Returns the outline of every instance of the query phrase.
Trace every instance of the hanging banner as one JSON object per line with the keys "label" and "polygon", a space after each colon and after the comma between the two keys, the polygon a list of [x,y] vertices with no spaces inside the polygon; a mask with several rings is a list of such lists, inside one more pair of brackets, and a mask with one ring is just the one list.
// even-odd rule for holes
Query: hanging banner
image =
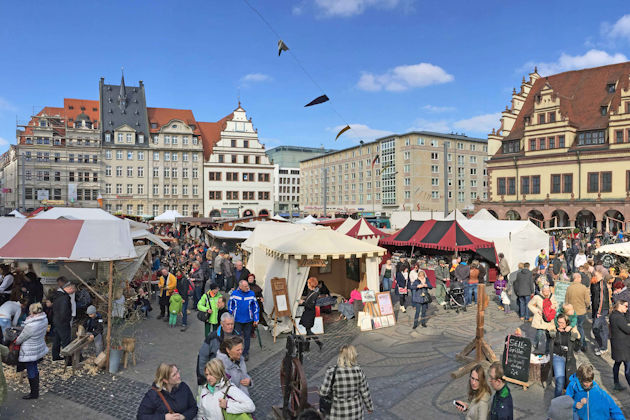
{"label": "hanging banner", "polygon": [[45,200],[49,200],[49,191],[47,190],[37,190],[37,200],[41,201]]}

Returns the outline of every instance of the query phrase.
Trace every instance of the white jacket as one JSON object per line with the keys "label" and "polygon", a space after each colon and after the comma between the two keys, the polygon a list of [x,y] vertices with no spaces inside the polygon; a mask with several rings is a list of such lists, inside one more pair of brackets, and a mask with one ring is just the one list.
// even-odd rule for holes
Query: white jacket
{"label": "white jacket", "polygon": [[15,343],[21,345],[19,353],[19,361],[22,362],[36,361],[42,358],[47,354],[49,350],[45,342],[45,335],[47,330],[48,322],[46,314],[42,312],[42,313],[27,317],[24,323],[24,328],[18,337]]}
{"label": "white jacket", "polygon": [[[224,419],[222,410],[219,405],[219,399],[224,398],[228,386],[223,381],[216,384],[213,394],[204,384],[198,399],[198,409],[197,420],[222,420]],[[248,395],[232,384],[229,388],[227,399],[227,406],[226,411],[230,414],[253,413],[255,410],[255,405]]]}
{"label": "white jacket", "polygon": [[577,268],[587,263],[587,257],[586,255],[582,253],[583,254],[578,253],[575,257],[574,261],[574,265],[576,272],[577,270]]}

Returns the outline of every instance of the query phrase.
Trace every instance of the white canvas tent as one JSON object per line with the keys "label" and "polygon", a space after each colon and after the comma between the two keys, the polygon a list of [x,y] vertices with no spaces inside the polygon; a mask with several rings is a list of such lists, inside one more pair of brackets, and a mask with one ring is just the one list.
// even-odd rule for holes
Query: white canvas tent
{"label": "white canvas tent", "polygon": [[457,209],[456,209],[453,211],[445,218],[442,220],[453,220],[457,219],[459,221],[463,220],[467,220],[466,216]]}
{"label": "white canvas tent", "polygon": [[311,215],[308,215],[308,216],[295,222],[295,223],[300,224],[313,224],[319,221]]}
{"label": "white canvas tent", "polygon": [[278,214],[277,214],[270,218],[270,220],[271,220],[279,222],[288,222],[289,220],[283,217]]}
{"label": "white canvas tent", "polygon": [[[440,221],[445,220],[453,220],[455,212],[452,212],[444,218],[444,211],[393,211],[390,217],[390,222],[392,229],[397,230],[404,228],[410,220],[422,221],[431,220],[431,219]],[[457,209],[457,220],[464,220],[467,218]]]}
{"label": "white canvas tent", "polygon": [[14,216],[16,218],[23,218],[27,217],[25,216],[16,209],[12,211],[8,214]]}
{"label": "white canvas tent", "polygon": [[349,217],[347,218],[346,218],[344,222],[336,229],[335,230],[340,233],[345,234],[353,228],[357,222],[358,221]]}
{"label": "white canvas tent", "polygon": [[481,239],[494,242],[495,247],[497,254],[503,253],[508,262],[511,272],[517,271],[518,262],[529,262],[533,267],[536,257],[542,248],[548,249],[549,245],[549,235],[529,221],[485,220],[458,220],[461,226],[469,233]]}
{"label": "white canvas tent", "polygon": [[593,251],[595,254],[606,253],[610,253],[624,257],[629,258],[630,256],[630,242],[624,242],[620,243],[616,243],[601,246]]}
{"label": "white canvas tent", "polygon": [[354,256],[364,262],[364,270],[367,281],[367,287],[372,290],[378,290],[379,285],[378,272],[378,264],[382,255],[387,251],[383,248],[345,235],[324,227],[318,227],[281,236],[271,240],[262,245],[266,254],[270,259],[264,277],[264,286],[263,291],[265,312],[271,313],[274,306],[273,297],[270,283],[272,278],[277,277],[287,278],[288,294],[288,301],[293,317],[297,312],[298,302],[310,271],[310,267],[298,267],[298,260],[316,258],[327,259],[332,258],[331,271],[327,277],[319,276],[333,293],[337,290],[343,289],[343,294],[349,294],[350,290],[359,285],[351,280],[346,279],[344,258],[346,261]]}
{"label": "white canvas tent", "polygon": [[492,215],[488,210],[484,208],[479,211],[474,215],[472,216],[470,220],[486,220],[493,221],[498,219]]}
{"label": "white canvas tent", "polygon": [[113,220],[120,221],[121,219],[99,208],[84,208],[62,207],[54,207],[46,211],[40,212],[31,219],[62,219],[60,218],[71,220]]}
{"label": "white canvas tent", "polygon": [[178,211],[174,210],[168,210],[163,213],[155,217],[151,222],[152,223],[174,223],[176,218],[180,218],[183,217]]}

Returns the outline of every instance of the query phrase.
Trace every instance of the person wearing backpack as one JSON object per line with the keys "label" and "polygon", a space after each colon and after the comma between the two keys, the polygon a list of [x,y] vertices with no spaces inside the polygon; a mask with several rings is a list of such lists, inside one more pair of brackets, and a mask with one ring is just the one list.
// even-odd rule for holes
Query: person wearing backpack
{"label": "person wearing backpack", "polygon": [[[534,351],[536,351],[544,336],[545,338],[548,331],[554,330],[555,326],[554,321],[558,307],[554,296],[552,296],[549,285],[545,284],[538,295],[535,295],[533,299],[528,303],[528,308],[534,315],[532,323],[532,327],[537,330],[534,342]],[[545,354],[549,353],[550,342],[547,338],[545,341]]]}

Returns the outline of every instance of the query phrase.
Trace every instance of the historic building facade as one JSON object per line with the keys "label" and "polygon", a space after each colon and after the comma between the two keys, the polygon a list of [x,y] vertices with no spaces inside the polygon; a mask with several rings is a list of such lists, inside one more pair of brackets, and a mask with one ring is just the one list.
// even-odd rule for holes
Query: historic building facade
{"label": "historic building facade", "polygon": [[265,152],[264,145],[260,143],[257,131],[239,103],[238,108],[216,123],[198,122],[204,144],[203,184],[204,188],[204,217],[244,217],[256,215],[273,215],[273,185],[274,168]]}
{"label": "historic building facade", "polygon": [[456,208],[462,211],[473,210],[474,201],[486,197],[485,162],[488,153],[487,140],[452,134],[446,134],[422,131],[387,136],[370,143],[363,144],[301,162],[301,206],[304,211],[316,214],[323,214],[325,197],[327,214],[368,214],[379,213],[384,216],[398,210],[444,210],[444,183],[447,183],[447,199],[451,210]]}
{"label": "historic building facade", "polygon": [[523,80],[520,91],[513,91],[511,104],[502,114],[500,128],[488,136],[493,154],[488,163],[489,198],[482,205],[503,219],[531,219],[541,227],[568,226],[614,230],[623,227],[630,217],[630,116],[630,62],[541,77],[536,70]]}

